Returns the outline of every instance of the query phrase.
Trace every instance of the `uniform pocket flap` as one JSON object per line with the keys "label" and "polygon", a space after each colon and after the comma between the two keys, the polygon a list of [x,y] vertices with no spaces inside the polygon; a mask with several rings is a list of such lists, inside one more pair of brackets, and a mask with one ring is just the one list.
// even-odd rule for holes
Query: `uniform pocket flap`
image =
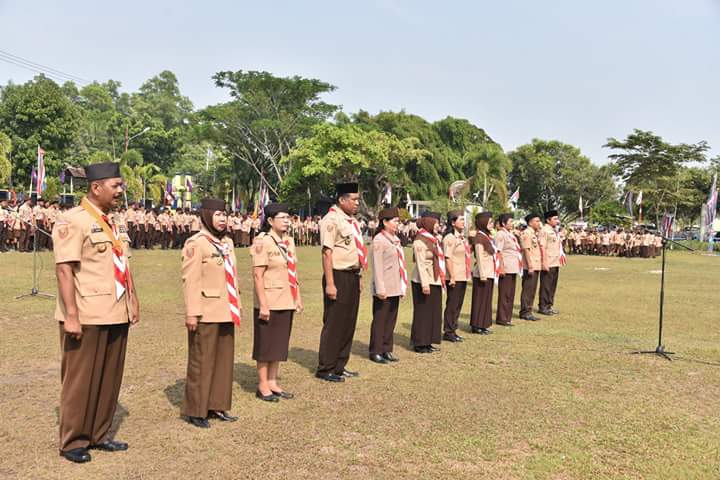
{"label": "uniform pocket flap", "polygon": [[111,243],[111,239],[103,232],[94,232],[89,235],[90,242],[93,244],[104,243]]}
{"label": "uniform pocket flap", "polygon": [[284,287],[287,283],[282,281],[276,280],[270,280],[266,279],[264,283],[264,288],[267,289],[280,289]]}
{"label": "uniform pocket flap", "polygon": [[220,296],[220,291],[217,289],[202,289],[202,294],[204,297],[211,298],[219,298]]}
{"label": "uniform pocket flap", "polygon": [[103,295],[109,295],[112,293],[110,288],[105,288],[101,286],[90,286],[88,287],[80,287],[79,292],[82,297],[89,297]]}

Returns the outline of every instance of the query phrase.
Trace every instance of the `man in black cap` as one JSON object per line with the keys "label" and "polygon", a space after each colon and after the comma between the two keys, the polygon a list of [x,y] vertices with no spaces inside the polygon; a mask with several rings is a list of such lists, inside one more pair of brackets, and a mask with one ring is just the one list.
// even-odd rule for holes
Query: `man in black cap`
{"label": "man in black cap", "polygon": [[358,210],[360,198],[358,183],[344,183],[336,185],[337,202],[320,221],[322,251],[324,303],[323,324],[319,349],[319,362],[315,377],[332,382],[342,382],[347,377],[356,377],[359,373],[348,371],[345,367],[348,362],[353,338],[356,326],[361,288],[361,271],[367,268],[368,262],[366,249],[359,224],[354,217]]}
{"label": "man in black cap", "polygon": [[529,321],[537,321],[539,319],[533,315],[533,311],[532,307],[537,290],[538,280],[542,267],[542,257],[540,247],[538,240],[538,234],[542,227],[540,216],[532,213],[526,216],[525,220],[527,227],[520,236],[520,243],[522,251],[523,267],[521,299],[520,318]]}
{"label": "man in black cap", "polygon": [[557,210],[551,210],[544,213],[545,224],[540,231],[538,235],[538,240],[541,248],[542,260],[542,264],[540,276],[540,297],[538,313],[545,315],[555,315],[559,313],[558,311],[553,309],[555,294],[557,287],[560,266],[566,263],[565,256],[560,238],[557,229],[560,223]]}
{"label": "man in black cap", "polygon": [[79,205],[58,216],[53,233],[54,252],[59,293],[54,317],[59,323],[62,353],[60,415],[60,455],[73,462],[82,463],[92,460],[87,449],[97,449],[110,452],[122,451],[128,449],[128,444],[107,438],[116,408],[122,380],[129,324],[136,324],[139,320],[139,304],[133,285],[128,262],[130,256],[129,237],[109,222],[108,215],[120,202],[124,189],[118,163],[108,162],[90,165],[85,168],[89,192]]}

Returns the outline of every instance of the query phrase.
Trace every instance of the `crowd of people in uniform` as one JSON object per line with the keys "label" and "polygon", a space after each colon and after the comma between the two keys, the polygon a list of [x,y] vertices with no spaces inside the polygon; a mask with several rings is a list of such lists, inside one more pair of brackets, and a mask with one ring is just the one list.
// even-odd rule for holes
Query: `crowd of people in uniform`
{"label": "crowd of people in uniform", "polygon": [[655,258],[660,252],[664,243],[660,233],[641,227],[626,230],[622,227],[610,228],[583,228],[579,227],[568,230],[561,229],[561,236],[564,242],[565,248],[568,253],[583,255],[594,255],[631,258]]}
{"label": "crowd of people in uniform", "polygon": [[[493,322],[504,328],[513,326],[513,307],[518,282],[521,286],[519,319],[537,321],[536,313],[548,316],[560,314],[554,307],[560,267],[567,261],[557,210],[525,216],[526,228],[519,232],[511,214],[478,213],[467,226],[463,210],[448,212],[443,229],[440,213],[426,212],[414,222],[401,222],[398,208],[386,208],[363,227],[357,216],[361,197],[357,183],[336,184],[336,201],[314,227],[310,218],[301,241],[321,245],[323,312],[315,377],[338,384],[360,374],[347,368],[357,322],[364,274],[370,275],[372,318],[368,356],[373,363],[388,364],[400,361],[394,352],[394,333],[402,296],[412,296],[411,350],[421,355],[439,351],[440,342],[463,342],[459,320],[467,289],[471,291],[469,332],[489,336]],[[140,320],[140,305],[129,265],[133,245],[144,246],[142,234],[132,237],[133,229],[143,224],[140,216],[113,214],[122,199],[123,185],[117,163],[108,162],[86,166],[89,191],[79,206],[58,215],[52,232],[59,294],[54,318],[59,322],[62,351],[60,425],[60,455],[79,464],[91,460],[89,450],[124,451],[128,444],[108,437],[120,390],[129,327]],[[237,420],[231,414],[235,329],[244,319],[238,285],[237,269],[235,223],[239,218],[241,227],[247,218],[227,213],[224,200],[204,199],[196,213],[197,223],[178,214],[178,233],[183,228],[181,269],[188,350],[185,392],[180,414],[192,426],[209,429],[211,420],[230,422]],[[279,365],[287,360],[294,315],[303,311],[294,223],[303,223],[284,204],[272,203],[264,208],[264,222],[251,238],[253,290],[252,324],[254,332],[252,356],[257,366],[257,399],[274,403],[295,398],[280,385]],[[496,314],[493,320],[493,290],[498,289]],[[247,243],[246,229],[240,229],[239,244]],[[412,258],[405,258],[404,242],[411,246]],[[538,309],[533,309],[539,286]],[[168,232],[176,224],[168,222]]]}

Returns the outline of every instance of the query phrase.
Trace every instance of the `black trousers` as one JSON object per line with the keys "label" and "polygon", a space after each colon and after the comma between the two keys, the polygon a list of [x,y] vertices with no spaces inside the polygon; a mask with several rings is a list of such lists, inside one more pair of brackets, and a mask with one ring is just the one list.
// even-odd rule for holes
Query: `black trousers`
{"label": "black trousers", "polygon": [[438,285],[430,285],[430,295],[425,295],[422,291],[422,285],[419,283],[411,282],[412,287],[413,307],[413,316],[411,330],[411,337],[412,345],[416,347],[428,346],[441,343],[442,315],[442,287]]}
{"label": "black trousers", "polygon": [[539,272],[531,272],[525,271],[525,274],[522,278],[521,303],[520,316],[528,316],[532,314],[532,307],[536,294],[539,276]]}
{"label": "black trousers", "polygon": [[444,330],[445,334],[452,334],[457,330],[459,317],[462,309],[467,286],[467,282],[456,282],[455,287],[451,286],[449,282],[446,283],[447,296],[444,314]]}
{"label": "black trousers", "polygon": [[540,292],[539,311],[545,311],[550,310],[553,306],[559,275],[559,267],[552,267],[547,271],[541,271],[540,276]]}
{"label": "black trousers", "polygon": [[323,324],[320,341],[317,373],[322,374],[332,373],[342,374],[349,359],[352,343],[357,321],[360,293],[360,279],[359,271],[347,271],[333,270],[334,283],[337,289],[337,295],[335,300],[329,299],[325,293],[326,279],[324,275],[322,281],[324,311],[323,312]]}
{"label": "black trousers", "polygon": [[492,302],[494,286],[494,279],[488,279],[482,282],[478,277],[473,277],[473,284],[471,308],[470,326],[476,328],[489,328],[492,324]]}
{"label": "black trousers", "polygon": [[373,318],[371,326],[371,331],[369,349],[369,354],[381,354],[393,351],[394,341],[394,330],[396,325],[399,307],[399,303],[400,297],[390,297],[383,300],[373,296]]}
{"label": "black trousers", "polygon": [[498,303],[496,315],[496,324],[501,325],[511,324],[516,286],[516,274],[507,274],[500,277],[498,287]]}

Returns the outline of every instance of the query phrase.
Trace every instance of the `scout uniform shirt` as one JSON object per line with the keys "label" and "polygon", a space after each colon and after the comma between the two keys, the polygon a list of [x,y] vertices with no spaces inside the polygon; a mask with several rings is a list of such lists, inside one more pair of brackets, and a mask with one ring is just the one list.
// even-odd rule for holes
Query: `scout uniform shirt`
{"label": "scout uniform shirt", "polygon": [[[251,252],[254,267],[267,266],[263,276],[266,301],[270,310],[295,310],[296,306],[290,287],[287,258],[285,252],[280,249],[279,244],[288,241],[288,248],[297,264],[297,259],[294,241],[290,236],[285,235],[281,238],[272,230],[267,233],[261,233],[255,238]],[[261,305],[254,288],[254,306],[259,309]]]}
{"label": "scout uniform shirt", "polygon": [[466,241],[464,237],[455,233],[448,233],[443,239],[442,245],[445,257],[447,262],[452,264],[452,277],[447,280],[453,280],[457,282],[464,282],[469,281],[466,263]]}
{"label": "scout uniform shirt", "polygon": [[540,271],[542,268],[541,262],[542,258],[539,244],[537,234],[534,229],[528,227],[522,232],[520,243],[523,250],[523,257],[525,269],[530,272]]}
{"label": "scout uniform shirt", "polygon": [[[472,273],[473,277],[479,278],[482,282],[488,279],[495,279],[496,275],[495,270],[495,262],[493,254],[487,252],[483,244],[478,242],[474,246],[475,251],[476,263]],[[484,235],[479,230],[475,235]]]}
{"label": "scout uniform shirt", "polygon": [[516,274],[520,272],[521,253],[518,249],[519,245],[512,232],[509,232],[503,229],[499,229],[495,236],[496,247],[500,258],[501,271],[505,274]]}
{"label": "scout uniform shirt", "polygon": [[[383,232],[376,234],[372,243],[372,263],[373,267],[372,288],[372,295],[380,294],[386,297],[396,297],[402,295],[400,266],[397,247],[401,248],[400,239],[395,236],[391,238]],[[402,268],[406,268],[404,264]]]}
{"label": "scout uniform shirt", "polygon": [[[81,206],[77,206],[58,216],[52,235],[54,248],[55,264],[72,263],[73,277],[79,320],[82,325],[108,325],[128,323],[130,310],[132,306],[130,301],[131,287],[127,287],[120,299],[116,298],[115,273],[111,239],[93,217]],[[54,319],[64,323],[66,315],[66,309],[62,297],[58,295]],[[127,232],[124,228],[119,228],[118,237],[122,244],[126,260],[131,257]]]}
{"label": "scout uniform shirt", "polygon": [[542,261],[543,267],[551,268],[560,266],[560,250],[561,246],[555,231],[551,226],[544,224],[538,235],[538,239],[541,247],[543,249],[542,254]]}
{"label": "scout uniform shirt", "polygon": [[[217,323],[232,322],[223,256],[207,237],[209,237],[218,242],[217,238],[204,229],[186,240],[182,253],[182,276],[186,309],[186,316],[199,316],[200,323]],[[237,266],[232,240],[226,237],[218,241],[228,249],[233,265]],[[235,272],[235,291],[239,292],[237,272]],[[238,307],[241,308],[240,297],[238,293]]]}
{"label": "scout uniform shirt", "polygon": [[357,248],[353,235],[353,227],[350,221],[353,218],[349,216],[336,206],[327,213],[320,222],[321,226],[321,247],[330,249],[332,253],[332,267],[336,270],[358,270],[360,266]]}
{"label": "scout uniform shirt", "polygon": [[420,283],[423,288],[431,286],[441,286],[441,275],[436,280],[434,273],[434,254],[431,248],[419,237],[413,243],[413,251],[415,264],[411,281],[414,283]]}

